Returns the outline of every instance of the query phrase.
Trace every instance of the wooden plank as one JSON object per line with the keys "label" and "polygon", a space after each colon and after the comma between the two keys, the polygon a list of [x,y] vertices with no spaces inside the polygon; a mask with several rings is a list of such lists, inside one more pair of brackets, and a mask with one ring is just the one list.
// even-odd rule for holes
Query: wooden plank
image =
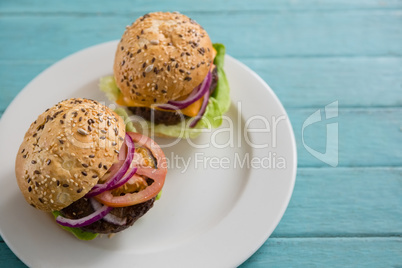
{"label": "wooden plank", "polygon": [[[402,58],[305,58],[297,59],[293,58],[269,59],[239,59],[259,74],[271,87],[281,100],[285,107],[292,108],[319,107],[334,101],[338,99],[340,107],[385,106],[402,106],[402,97],[400,93],[402,86],[401,76],[402,72]],[[0,81],[3,81],[0,85],[0,107],[6,107],[21,89],[40,72],[53,63],[53,61],[30,62],[22,61],[0,61]],[[365,89],[363,94],[361,88]]]}
{"label": "wooden plank", "polygon": [[[400,25],[402,20],[401,11],[387,10],[376,10],[368,12],[355,11],[333,12],[288,12],[268,13],[264,12],[213,13],[187,13],[205,27],[214,42],[221,42],[227,44],[228,53],[236,57],[253,57],[257,58],[272,57],[312,57],[335,56],[402,56],[402,48],[401,43],[402,29]],[[78,14],[68,15],[31,15],[17,16],[4,14],[0,16],[0,48],[0,60],[56,60],[88,46],[111,40],[120,38],[125,26],[143,13],[135,12],[129,15],[123,14],[112,14],[102,17],[95,15]]]}
{"label": "wooden plank", "polygon": [[239,59],[256,72],[268,83],[278,96],[286,107],[298,108],[307,107],[318,107],[329,103],[338,100],[340,107],[385,106],[402,106],[402,94],[400,93],[402,89],[402,58],[392,57],[366,58],[368,57],[350,57],[344,58],[336,57],[334,58],[291,58],[269,59]]}
{"label": "wooden plank", "polygon": [[0,236],[0,267],[12,267],[19,268],[26,267],[14,254],[7,246]]}
{"label": "wooden plank", "polygon": [[21,0],[17,1],[1,1],[1,12],[76,12],[91,12],[95,13],[104,12],[108,13],[115,12],[124,12],[124,10],[135,10],[138,12],[147,12],[160,10],[167,11],[172,11],[177,10],[182,12],[195,11],[211,12],[212,11],[236,11],[240,10],[251,11],[259,10],[270,11],[297,10],[328,10],[373,9],[383,9],[402,8],[402,2],[395,0],[385,0],[381,1],[373,0],[356,0],[351,2],[346,0],[326,1],[314,0],[294,1],[290,0],[278,1],[270,1],[268,5],[265,0],[258,0],[250,2],[239,0],[225,1],[205,0],[196,2],[187,0],[163,1],[158,1],[152,0],[143,2],[139,5],[128,0],[119,1],[119,5],[110,1],[103,1],[102,3],[89,1],[83,2],[78,0],[62,1],[58,1],[56,6],[53,1],[49,0],[30,1],[28,0]]}
{"label": "wooden plank", "polygon": [[242,268],[251,267],[255,268],[276,267],[401,267],[402,259],[401,249],[402,247],[402,237],[395,237],[393,238],[326,238],[296,239],[270,239],[250,258],[240,267]]}
{"label": "wooden plank", "polygon": [[[373,108],[369,109],[359,108],[354,109],[340,108],[338,117],[325,121],[325,114],[322,121],[309,126],[304,129],[304,140],[305,144],[315,150],[325,154],[327,123],[338,123],[338,152],[339,166],[349,167],[370,166],[402,166],[402,151],[400,147],[402,143],[402,108]],[[299,167],[327,167],[328,165],[317,159],[306,150],[302,141],[302,126],[306,119],[317,110],[316,108],[296,109],[287,109],[295,133],[298,155],[298,163]],[[336,146],[336,140],[329,140],[330,146]],[[281,142],[278,138],[278,144]]]}
{"label": "wooden plank", "polygon": [[387,236],[402,236],[401,220],[402,216],[402,197],[401,193],[402,187],[402,167],[394,168],[336,168],[298,168],[296,183],[291,200],[283,218],[271,237],[316,237]]}
{"label": "wooden plank", "polygon": [[[0,93],[0,108],[1,114],[20,91],[33,79],[41,72],[49,66],[50,66],[52,62],[38,62],[36,63],[20,61],[20,62],[0,62]],[[38,96],[38,102],[40,99]]]}

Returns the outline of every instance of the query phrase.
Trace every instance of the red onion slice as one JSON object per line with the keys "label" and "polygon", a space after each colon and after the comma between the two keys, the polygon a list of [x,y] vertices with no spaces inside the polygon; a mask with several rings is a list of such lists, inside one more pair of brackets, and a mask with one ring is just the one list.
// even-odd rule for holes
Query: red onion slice
{"label": "red onion slice", "polygon": [[167,102],[169,103],[165,104],[158,105],[158,107],[163,109],[170,110],[181,109],[185,108],[193,103],[198,100],[205,95],[205,94],[207,90],[208,92],[212,82],[212,75],[209,71],[207,75],[201,84],[195,88],[191,94],[187,97],[187,99],[180,101],[169,101]]}
{"label": "red onion slice", "polygon": [[[121,226],[126,224],[127,222],[127,218],[121,218],[109,213],[102,219],[110,223]],[[102,206],[102,204],[97,201],[93,198],[91,198],[89,199],[94,210],[99,210]]]}
{"label": "red onion slice", "polygon": [[128,151],[126,159],[125,159],[123,164],[121,167],[109,180],[102,184],[98,184],[94,186],[91,190],[91,191],[86,194],[86,197],[92,197],[97,195],[103,192],[119,187],[120,186],[116,186],[120,181],[129,168],[132,161],[133,161],[135,149],[135,146],[130,136],[126,134],[125,138],[125,142],[128,148]]}
{"label": "red onion slice", "polygon": [[79,219],[70,219],[60,216],[57,217],[56,220],[57,223],[63,226],[70,227],[74,227],[74,228],[86,226],[91,224],[105,217],[113,208],[108,206],[104,206],[87,216]]}
{"label": "red onion slice", "polygon": [[135,168],[130,169],[127,174],[112,186],[108,189],[110,190],[115,189],[123,185],[127,182],[133,177],[137,170],[137,167],[133,167]]}
{"label": "red onion slice", "polygon": [[197,115],[191,122],[189,126],[191,128],[195,127],[198,122],[202,117],[204,114],[206,110],[206,108],[208,104],[210,94],[209,90],[205,93],[202,105],[200,110]]}

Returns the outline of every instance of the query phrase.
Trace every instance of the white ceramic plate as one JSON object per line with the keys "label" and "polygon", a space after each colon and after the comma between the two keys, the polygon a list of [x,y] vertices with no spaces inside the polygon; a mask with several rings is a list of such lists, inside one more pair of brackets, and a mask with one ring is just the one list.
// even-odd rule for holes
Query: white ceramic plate
{"label": "white ceramic plate", "polygon": [[[1,235],[13,252],[29,267],[113,267],[117,264],[121,266],[152,267],[229,267],[239,265],[254,253],[271,234],[279,222],[289,202],[294,186],[297,162],[294,135],[285,111],[278,99],[266,83],[246,66],[229,56],[226,57],[225,68],[231,88],[232,106],[221,128],[202,135],[193,141],[197,146],[184,139],[173,146],[167,146],[172,140],[156,139],[164,148],[170,167],[161,199],[155,203],[154,207],[132,227],[110,239],[105,237],[88,242],[80,241],[57,226],[49,214],[34,209],[27,204],[19,191],[14,174],[14,159],[23,137],[30,124],[47,108],[66,98],[85,97],[107,102],[97,85],[100,77],[111,74],[115,48],[118,42],[113,41],[85,49],[64,59],[47,69],[26,86],[5,111],[0,123],[1,172],[0,189],[0,227]],[[184,165],[183,160],[190,164]]]}

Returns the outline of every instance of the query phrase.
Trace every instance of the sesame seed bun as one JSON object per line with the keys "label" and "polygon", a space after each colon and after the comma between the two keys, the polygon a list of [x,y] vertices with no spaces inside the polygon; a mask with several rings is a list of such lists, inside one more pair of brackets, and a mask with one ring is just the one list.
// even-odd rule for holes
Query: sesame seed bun
{"label": "sesame seed bun", "polygon": [[37,208],[46,211],[61,210],[82,197],[92,189],[115,161],[117,161],[118,151],[122,145],[125,135],[125,125],[122,118],[105,106],[89,99],[68,99],[57,104],[44,112],[31,125],[26,134],[17,154],[15,166],[16,179],[20,189],[28,203]]}
{"label": "sesame seed bun", "polygon": [[127,27],[116,50],[114,66],[114,74],[116,82],[124,96],[139,104],[147,106],[157,103],[161,104],[166,103],[170,100],[175,100],[187,95],[204,80],[213,62],[213,49],[211,41],[207,33],[198,23],[184,15],[177,13],[157,12],[147,14],[137,20],[131,25]]}

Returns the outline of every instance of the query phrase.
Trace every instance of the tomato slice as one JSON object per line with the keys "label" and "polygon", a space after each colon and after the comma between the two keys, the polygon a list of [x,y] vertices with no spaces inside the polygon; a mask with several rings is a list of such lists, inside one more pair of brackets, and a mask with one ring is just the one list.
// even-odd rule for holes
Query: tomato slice
{"label": "tomato slice", "polygon": [[[130,168],[137,167],[137,172],[127,183],[117,189],[106,191],[94,197],[98,200],[98,201],[108,206],[115,207],[124,207],[142,203],[151,199],[157,195],[162,190],[167,172],[167,162],[164,154],[158,144],[148,137],[138,133],[128,132],[127,134],[131,136],[136,145],[136,150],[143,153],[136,153],[136,157],[133,161]],[[151,163],[144,152],[144,150],[149,150],[156,163],[156,167]]]}

